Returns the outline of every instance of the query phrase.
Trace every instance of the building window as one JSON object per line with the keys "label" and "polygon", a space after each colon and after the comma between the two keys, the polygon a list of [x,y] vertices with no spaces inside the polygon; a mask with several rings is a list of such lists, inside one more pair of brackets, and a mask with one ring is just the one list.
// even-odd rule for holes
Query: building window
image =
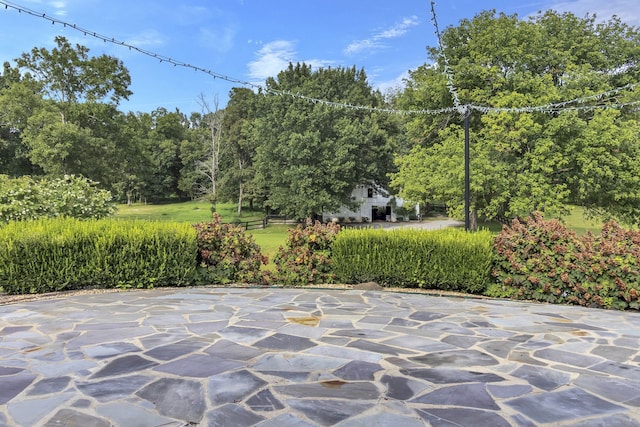
{"label": "building window", "polygon": [[373,196],[373,188],[368,188],[367,191],[367,196],[368,198],[372,198]]}

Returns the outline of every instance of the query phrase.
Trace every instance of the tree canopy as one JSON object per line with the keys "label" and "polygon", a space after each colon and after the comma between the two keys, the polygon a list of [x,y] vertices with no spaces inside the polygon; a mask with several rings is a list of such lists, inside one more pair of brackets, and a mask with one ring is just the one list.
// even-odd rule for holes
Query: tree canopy
{"label": "tree canopy", "polygon": [[[365,110],[339,109],[322,104],[315,104],[303,99],[284,96],[266,96],[260,98],[259,116],[253,121],[251,137],[257,146],[254,162],[257,183],[268,208],[299,218],[317,215],[351,203],[350,193],[359,184],[388,182],[387,174],[393,166],[394,140],[399,131],[398,124],[387,116]],[[299,64],[291,65],[275,78],[267,79],[267,90],[303,93],[307,96],[333,101],[365,106],[381,106],[383,102],[381,95],[372,89],[363,70],[352,68],[323,68],[313,71],[309,65]]]}
{"label": "tree canopy", "polygon": [[[585,206],[591,213],[639,223],[640,219],[640,183],[637,164],[638,114],[632,109],[596,109],[578,108],[574,111],[510,112],[487,108],[473,113],[471,119],[471,155],[472,215],[495,220],[525,215],[537,210],[560,215],[568,202]],[[623,23],[617,17],[602,23],[593,16],[579,18],[572,14],[549,11],[526,20],[489,10],[445,30],[442,35],[444,50],[461,103],[479,106],[516,108],[556,103],[613,91],[598,101],[602,106],[614,106],[628,99],[637,99],[637,90],[617,90],[628,83],[639,82],[640,34],[637,29]],[[460,114],[455,112],[438,116],[416,115],[407,124],[407,134],[415,145],[410,153],[397,158],[398,172],[392,176],[392,182],[403,197],[415,201],[445,202],[453,215],[460,216],[463,210],[463,132]],[[414,109],[432,109],[451,106],[452,102],[443,73],[444,63],[438,47],[430,47],[431,63],[412,71],[405,90],[398,97],[399,106]],[[588,104],[573,103],[568,106],[583,107]]]}

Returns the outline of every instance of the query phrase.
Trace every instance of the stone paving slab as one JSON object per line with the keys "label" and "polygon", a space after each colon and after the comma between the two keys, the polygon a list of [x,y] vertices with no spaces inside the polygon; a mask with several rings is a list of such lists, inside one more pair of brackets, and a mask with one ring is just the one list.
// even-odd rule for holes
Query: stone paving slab
{"label": "stone paving slab", "polygon": [[0,426],[268,426],[508,426],[640,426],[640,314],[494,300],[436,297],[417,294],[346,290],[178,288],[72,296],[0,306]]}

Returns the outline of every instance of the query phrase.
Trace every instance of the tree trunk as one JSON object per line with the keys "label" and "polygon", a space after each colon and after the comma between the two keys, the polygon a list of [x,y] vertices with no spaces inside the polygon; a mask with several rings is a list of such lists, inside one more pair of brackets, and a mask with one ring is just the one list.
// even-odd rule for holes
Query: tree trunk
{"label": "tree trunk", "polygon": [[470,231],[477,231],[478,227],[477,208],[476,210],[475,208],[471,210],[470,215]]}
{"label": "tree trunk", "polygon": [[237,212],[238,218],[240,218],[242,209],[243,195],[243,184],[241,180],[239,187],[239,191],[238,202]]}

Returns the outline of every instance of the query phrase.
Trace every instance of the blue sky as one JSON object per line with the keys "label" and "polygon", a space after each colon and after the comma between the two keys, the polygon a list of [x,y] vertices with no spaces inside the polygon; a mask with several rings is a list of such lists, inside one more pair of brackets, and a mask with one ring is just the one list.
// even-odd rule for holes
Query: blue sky
{"label": "blue sky", "polygon": [[[324,0],[320,1],[288,0],[20,0],[7,3],[34,10],[161,55],[243,81],[262,83],[292,62],[303,61],[316,67],[340,66],[364,68],[372,86],[385,91],[400,85],[408,70],[414,69],[427,61],[425,46],[436,45],[429,0]],[[217,95],[223,108],[233,84],[190,69],[172,66],[123,47],[107,43],[46,20],[5,8],[0,0],[0,61],[10,61],[37,46],[52,49],[55,35],[62,35],[71,41],[88,47],[92,55],[108,54],[120,58],[131,73],[133,95],[121,104],[121,110],[150,112],[159,106],[188,113],[201,110],[197,100],[201,93],[210,99]],[[615,14],[631,25],[640,26],[640,1],[633,0],[442,0],[436,3],[437,18],[441,30],[488,8],[525,17],[542,10],[570,11],[579,16],[594,12],[604,20]]]}

